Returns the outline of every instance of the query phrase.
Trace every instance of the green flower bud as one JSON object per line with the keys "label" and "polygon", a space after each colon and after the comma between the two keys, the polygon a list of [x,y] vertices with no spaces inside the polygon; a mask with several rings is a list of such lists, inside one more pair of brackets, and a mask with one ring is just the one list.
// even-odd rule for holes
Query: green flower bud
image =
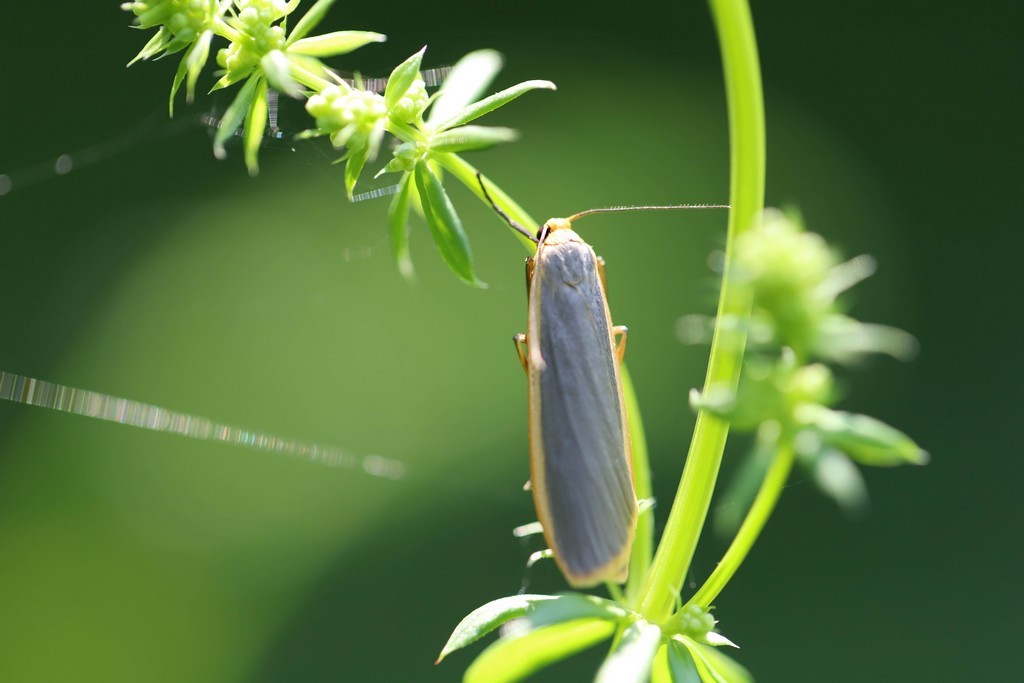
{"label": "green flower bud", "polygon": [[821,321],[832,309],[834,301],[821,286],[838,260],[824,240],[818,235],[805,232],[797,222],[779,212],[766,212],[762,229],[744,234],[737,242],[736,261],[737,271],[744,282],[752,288],[755,301],[755,316],[765,318],[774,330],[777,344],[792,348],[802,359],[814,347]]}
{"label": "green flower bud", "polygon": [[348,89],[335,85],[324,88],[320,93],[309,98],[305,108],[316,120],[317,127],[328,134],[335,147],[347,147],[351,150],[357,150],[369,145],[376,147],[383,132],[383,120],[387,113],[382,96],[372,92]]}
{"label": "green flower bud", "polygon": [[787,396],[787,403],[794,407],[803,404],[824,404],[830,401],[833,391],[833,375],[827,367],[821,364],[813,364],[796,369],[789,378],[787,385],[784,389]]}
{"label": "green flower bud", "polygon": [[142,28],[160,27],[158,34],[136,57],[133,61],[157,57],[163,54],[177,52],[196,42],[202,34],[210,29],[220,16],[221,8],[216,0],[152,0],[148,2],[127,2],[121,5],[122,9],[133,12],[136,16],[136,25]]}
{"label": "green flower bud", "polygon": [[427,152],[427,147],[423,144],[419,142],[408,142],[400,145],[393,153],[394,170],[407,171],[411,171],[419,160]]}
{"label": "green flower bud", "polygon": [[416,78],[390,112],[390,116],[397,121],[405,123],[412,121],[419,117],[429,102],[429,98],[424,81]]}
{"label": "green flower bud", "polygon": [[700,642],[704,642],[709,634],[715,627],[717,622],[710,613],[697,604],[691,604],[676,614],[678,633],[688,636]]}

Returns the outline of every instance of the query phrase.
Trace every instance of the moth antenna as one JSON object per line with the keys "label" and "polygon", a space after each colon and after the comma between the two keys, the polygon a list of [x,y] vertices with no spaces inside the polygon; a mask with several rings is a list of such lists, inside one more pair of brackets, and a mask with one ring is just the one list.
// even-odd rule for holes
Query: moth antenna
{"label": "moth antenna", "polygon": [[693,209],[729,209],[731,205],[711,204],[683,204],[681,205],[655,205],[633,206],[616,206],[601,208],[590,209],[574,214],[566,219],[571,223],[577,219],[591,214],[647,210],[670,210]]}
{"label": "moth antenna", "polygon": [[493,210],[511,227],[525,236],[533,242],[538,244],[538,238],[528,230],[513,219],[496,204],[488,192],[483,180],[481,173],[477,171],[476,176],[484,197],[489,203]]}

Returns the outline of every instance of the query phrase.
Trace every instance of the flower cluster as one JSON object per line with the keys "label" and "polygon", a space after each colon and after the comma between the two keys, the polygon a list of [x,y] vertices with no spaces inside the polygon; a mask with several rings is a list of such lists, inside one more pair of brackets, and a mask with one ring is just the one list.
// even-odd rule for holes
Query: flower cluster
{"label": "flower cluster", "polygon": [[218,51],[217,56],[217,63],[225,69],[225,81],[234,83],[250,75],[257,67],[263,57],[272,51],[284,49],[286,38],[285,29],[277,23],[295,9],[298,3],[281,0],[235,0],[235,14],[226,19],[226,24],[237,32],[237,37],[230,42],[229,46]]}
{"label": "flower cluster", "polygon": [[[811,474],[821,490],[851,513],[864,507],[866,488],[853,462],[873,467],[925,463],[928,455],[905,434],[872,417],[840,411],[830,407],[839,399],[832,370],[823,362],[856,360],[869,353],[884,353],[898,357],[910,356],[916,345],[912,337],[897,329],[863,323],[841,313],[837,295],[873,273],[873,262],[864,256],[842,263],[820,236],[804,230],[798,217],[769,210],[760,230],[750,231],[737,241],[735,267],[737,284],[748,288],[754,304],[748,330],[750,349],[737,391],[715,386],[702,394],[692,393],[692,406],[710,411],[728,420],[734,429],[759,433],[757,453],[769,455],[784,447],[793,449],[798,459]],[[734,483],[730,510],[745,510],[755,489],[740,482],[756,481],[772,461],[770,457],[751,457],[750,469]]]}
{"label": "flower cluster", "polygon": [[396,121],[402,123],[413,123],[420,119],[429,102],[429,98],[425,82],[420,78],[416,78],[405,92],[397,101],[388,113]]}
{"label": "flower cluster", "polygon": [[188,47],[194,43],[204,31],[211,29],[222,15],[226,4],[215,0],[148,0],[122,3],[121,8],[136,15],[136,25],[143,29],[158,27],[160,29],[133,61],[157,57],[163,54],[172,54]]}
{"label": "flower cluster", "polygon": [[[367,31],[336,31],[320,35],[310,35],[335,0],[318,0],[288,31],[285,24],[300,0],[142,0],[121,5],[135,14],[137,27],[159,29],[132,62],[185,51],[171,87],[170,104],[172,115],[175,95],[183,83],[190,102],[210,54],[212,40],[218,36],[229,43],[215,52],[220,69],[213,91],[241,84],[237,94],[224,113],[212,143],[217,158],[226,156],[226,144],[241,131],[245,161],[251,175],[258,171],[258,156],[269,114],[268,94],[271,89],[295,98],[308,98],[306,110],[315,120],[315,127],[298,134],[302,138],[325,136],[343,153],[345,190],[350,198],[366,164],[376,159],[386,132],[398,138],[393,157],[378,173],[401,173],[398,193],[390,211],[392,241],[401,272],[408,276],[413,272],[408,253],[408,216],[411,210],[421,211],[444,260],[455,274],[468,284],[483,285],[474,274],[468,240],[442,182],[442,167],[481,196],[477,172],[456,154],[515,140],[515,130],[466,124],[534,89],[555,89],[549,81],[527,81],[480,100],[480,94],[501,67],[501,56],[487,49],[471,53],[454,66],[439,93],[432,97],[419,70],[425,47],[392,71],[382,94],[364,88],[359,78],[349,83],[325,66],[319,59],[344,54],[373,42],[384,41],[384,35]],[[494,188],[498,203],[525,223],[532,223],[505,194]]]}
{"label": "flower cluster", "polygon": [[339,148],[346,147],[351,151],[359,151],[369,147],[371,157],[375,155],[385,131],[384,124],[388,113],[383,96],[372,92],[353,89],[341,84],[326,86],[320,93],[311,96],[306,104],[306,110],[315,118],[317,127],[321,133],[329,136],[333,145]]}

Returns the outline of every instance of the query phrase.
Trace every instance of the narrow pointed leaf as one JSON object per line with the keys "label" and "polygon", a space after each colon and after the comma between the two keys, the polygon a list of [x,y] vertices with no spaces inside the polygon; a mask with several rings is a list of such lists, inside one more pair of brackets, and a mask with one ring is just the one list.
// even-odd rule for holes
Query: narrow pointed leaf
{"label": "narrow pointed leaf", "polygon": [[709,631],[704,638],[705,643],[714,647],[730,647],[739,649],[739,646],[722,634],[715,631]]}
{"label": "narrow pointed leaf", "polygon": [[651,683],[673,683],[667,659],[667,645],[662,645],[655,657],[651,673]]}
{"label": "narrow pointed leaf", "polygon": [[869,354],[886,354],[898,360],[910,360],[916,355],[919,345],[914,336],[900,329],[884,325],[865,323],[840,314],[831,314],[822,321],[814,350],[817,355],[847,364],[857,361]]}
{"label": "narrow pointed leaf", "polygon": [[225,74],[211,87],[210,92],[226,88],[239,82],[248,79],[256,69],[254,65],[253,67],[245,70],[232,72]]}
{"label": "narrow pointed leaf", "polygon": [[302,54],[315,57],[328,57],[348,53],[368,44],[376,42],[383,42],[387,39],[383,34],[366,31],[336,31],[326,34],[305,38],[291,43],[288,48],[288,52]]}
{"label": "narrow pointed leaf", "polygon": [[625,629],[621,639],[600,668],[594,683],[645,683],[651,671],[653,661],[661,642],[661,630],[655,625],[643,620],[638,620]]}
{"label": "narrow pointed leaf", "polygon": [[698,650],[698,644],[689,639],[681,639],[685,644],[685,648],[689,655],[698,673],[699,679],[702,683],[729,683],[726,679],[721,676],[716,669],[708,664],[703,656]]}
{"label": "narrow pointed leaf", "polygon": [[540,603],[525,617],[533,628],[585,618],[594,618],[618,622],[629,616],[629,612],[617,603],[597,596],[577,593],[567,593],[556,597],[551,600]]}
{"label": "narrow pointed leaf", "polygon": [[491,50],[477,50],[466,55],[456,63],[445,80],[429,113],[427,121],[431,124],[449,119],[480,97],[503,65],[503,59],[499,52]]}
{"label": "narrow pointed leaf", "polygon": [[812,476],[819,490],[834,501],[844,513],[851,517],[859,517],[865,513],[870,503],[866,484],[860,471],[848,456],[832,448],[827,448],[820,452],[813,462]]}
{"label": "narrow pointed leaf", "polygon": [[289,56],[280,50],[271,50],[261,58],[260,65],[270,85],[280,92],[297,99],[303,95],[303,89],[296,81],[292,75],[291,70],[292,65]]}
{"label": "narrow pointed leaf", "polygon": [[[409,251],[409,230],[408,226],[409,206],[409,197],[413,184],[410,173],[405,173],[400,182],[400,189],[390,204],[389,213],[390,233],[393,252],[400,272],[405,279],[412,280],[414,276],[414,271]],[[443,650],[439,659],[447,655],[447,650]]]}
{"label": "narrow pointed leaf", "polygon": [[214,138],[214,154],[219,159],[226,158],[225,142],[232,137],[244,121],[260,78],[250,78],[242,87],[226,111]]}
{"label": "narrow pointed leaf", "polygon": [[612,622],[598,620],[579,620],[550,626],[518,636],[500,640],[488,647],[473,663],[465,673],[462,683],[512,683],[519,681],[541,669],[611,637],[617,626]]}
{"label": "narrow pointed leaf", "polygon": [[406,93],[418,76],[423,55],[426,50],[426,46],[393,70],[389,77],[384,94],[385,104],[388,111],[392,110]]}
{"label": "narrow pointed leaf", "polygon": [[667,646],[667,659],[671,683],[703,683],[693,657],[688,649],[673,638]]}
{"label": "narrow pointed leaf", "polygon": [[552,82],[544,80],[532,80],[523,82],[497,93],[466,107],[459,112],[437,126],[437,130],[446,130],[463,125],[501,107],[529,91],[539,89],[555,90],[556,86]]}
{"label": "narrow pointed leaf", "polygon": [[816,293],[828,301],[832,301],[840,294],[866,279],[875,273],[877,269],[877,264],[874,258],[868,255],[862,255],[831,267],[828,272],[826,278],[816,289]]}
{"label": "narrow pointed leaf", "polygon": [[826,443],[831,444],[861,464],[872,466],[894,466],[906,464],[926,464],[929,455],[904,433],[870,416],[833,410],[819,406],[806,406],[799,411],[799,417],[815,429]]}
{"label": "narrow pointed leaf", "polygon": [[476,277],[473,271],[471,254],[468,239],[451,202],[438,179],[424,162],[415,166],[415,178],[425,217],[435,242],[443,258],[453,272],[466,283],[476,286],[485,286]]}
{"label": "narrow pointed leaf", "polygon": [[483,149],[497,144],[514,141],[518,138],[518,132],[513,129],[501,127],[491,127],[467,125],[447,130],[433,137],[430,148],[439,152],[458,152]]}
{"label": "narrow pointed leaf", "polygon": [[180,60],[180,61],[174,77],[172,81],[172,86],[169,99],[169,115],[173,118],[174,101],[176,94],[184,80],[186,76],[188,67],[187,59],[187,55]]}
{"label": "narrow pointed leaf", "polygon": [[696,642],[688,638],[681,638],[680,640],[692,656],[697,669],[704,683],[753,683],[753,678],[749,672],[737,662],[714,647]]}
{"label": "narrow pointed leaf", "polygon": [[324,17],[335,0],[317,0],[297,23],[291,33],[288,37],[286,45],[289,45],[303,38],[311,32],[320,22]]}
{"label": "narrow pointed leaf", "polygon": [[268,115],[267,88],[266,79],[258,78],[258,82],[246,116],[243,138],[244,157],[249,174],[253,176],[258,175],[258,152],[263,140],[263,135],[266,127]]}
{"label": "narrow pointed leaf", "polygon": [[497,599],[478,608],[469,614],[458,624],[438,657],[437,662],[443,660],[447,655],[472,643],[512,619],[523,616],[538,604],[555,598],[556,596],[523,594]]}
{"label": "narrow pointed leaf", "polygon": [[370,151],[368,145],[356,150],[351,150],[347,156],[345,170],[345,180],[346,192],[349,199],[351,201],[355,185],[369,156]]}
{"label": "narrow pointed leaf", "polygon": [[157,56],[157,59],[161,59],[181,51],[191,46],[192,42],[190,40],[172,39],[163,47],[163,54]]}
{"label": "narrow pointed leaf", "polygon": [[150,39],[139,52],[127,65],[129,67],[136,62],[142,60],[147,60],[161,52],[164,48],[169,39],[169,35],[166,29],[162,26]]}
{"label": "narrow pointed leaf", "polygon": [[186,97],[186,101],[191,103],[194,97],[195,87],[199,76],[208,59],[210,44],[213,37],[213,31],[207,30],[202,32],[197,41],[191,46],[183,59],[187,64]]}

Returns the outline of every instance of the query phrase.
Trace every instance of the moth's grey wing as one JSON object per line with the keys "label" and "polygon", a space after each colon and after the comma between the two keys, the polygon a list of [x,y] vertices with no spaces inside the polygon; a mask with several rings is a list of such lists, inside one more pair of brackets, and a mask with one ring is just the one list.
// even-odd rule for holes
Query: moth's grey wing
{"label": "moth's grey wing", "polygon": [[541,437],[544,455],[543,470],[554,547],[567,572],[578,577],[595,573],[622,553],[631,540],[636,503],[626,449],[620,393],[604,295],[599,282],[594,251],[584,244],[572,242],[544,250],[534,286],[540,285],[540,353],[544,362],[539,374]]}

